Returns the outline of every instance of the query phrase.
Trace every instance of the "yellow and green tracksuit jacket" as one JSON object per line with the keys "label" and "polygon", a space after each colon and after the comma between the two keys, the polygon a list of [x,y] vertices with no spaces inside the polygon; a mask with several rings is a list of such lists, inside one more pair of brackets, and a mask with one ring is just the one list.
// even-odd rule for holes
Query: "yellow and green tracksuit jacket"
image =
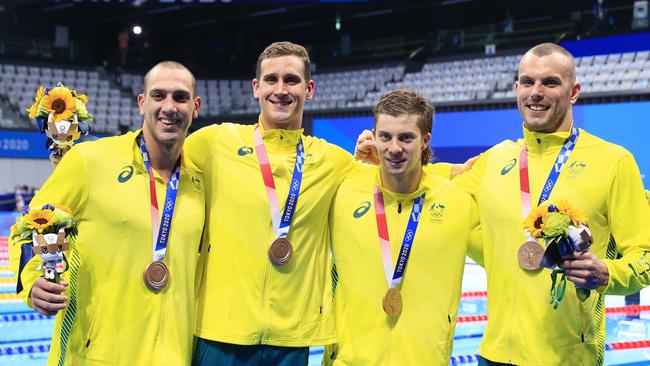
{"label": "yellow and green tracksuit jacket", "polygon": [[[155,294],[143,283],[143,272],[152,259],[152,231],[149,184],[149,177],[140,152],[137,132],[80,144],[69,151],[31,202],[30,208],[40,208],[44,203],[68,206],[78,221],[79,234],[67,255],[69,270],[62,275],[70,285],[65,293],[69,300],[65,309],[56,315],[48,365],[185,365],[190,363],[195,319],[195,273],[204,218],[204,190],[202,173],[182,156],[179,188],[165,260],[170,272],[168,287]],[[42,260],[36,255],[23,270],[21,277],[24,288],[20,295],[30,305],[29,293],[34,281],[42,275],[36,268]],[[164,207],[166,185],[163,179],[154,171],[159,207]],[[12,269],[17,272],[20,253],[19,245],[9,244]]]}
{"label": "yellow and green tracksuit jacket", "polygon": [[[457,177],[453,182],[474,195],[480,210],[483,239],[482,255],[474,256],[477,262],[485,265],[488,283],[488,322],[479,352],[484,357],[492,361],[525,365],[599,365],[603,364],[605,337],[605,319],[604,294],[623,295],[637,292],[650,283],[650,211],[645,203],[640,173],[631,154],[621,147],[607,142],[581,130],[575,149],[563,169],[549,200],[549,204],[565,198],[586,213],[594,241],[590,251],[605,261],[610,276],[608,285],[592,292],[590,297],[582,304],[577,298],[573,284],[568,282],[565,296],[556,311],[550,306],[551,270],[526,271],[518,265],[517,254],[520,245],[525,241],[519,181],[519,156],[525,139],[528,149],[530,186],[533,205],[537,204],[542,187],[569,132],[545,134],[531,132],[524,128],[524,140],[502,142],[481,155],[472,169]],[[615,240],[610,245],[610,234]]]}
{"label": "yellow and green tracksuit jacket", "polygon": [[352,156],[343,150],[320,139],[303,135],[301,130],[294,131],[279,129],[261,131],[271,166],[281,211],[284,207],[294,166],[298,138],[302,137],[305,153],[303,176],[299,197],[288,238],[294,249],[292,260],[284,266],[273,266],[268,257],[268,247],[275,238],[271,222],[270,209],[253,141],[254,125],[224,124],[203,128],[188,137],[186,148],[191,158],[206,174],[208,252],[203,280],[199,293],[197,337],[227,343],[243,345],[259,344],[294,347],[328,344],[336,341],[331,311],[332,305],[329,244],[327,217],[332,198],[343,177],[355,164]]}
{"label": "yellow and green tracksuit jacket", "polygon": [[[470,195],[448,181],[448,170],[445,179],[430,172],[423,174],[418,190],[409,194],[397,194],[382,188],[378,167],[360,166],[344,180],[335,197],[330,214],[333,257],[338,271],[338,285],[336,289],[335,306],[338,352],[333,358],[333,365],[448,365],[451,353],[468,241],[480,240],[479,217],[475,201]],[[382,300],[388,288],[385,277],[377,229],[373,191],[374,184],[380,185],[384,199],[393,263],[397,260],[408,221],[415,198],[426,192],[424,205],[400,290],[403,300],[403,311],[397,320],[392,319],[383,311]]]}

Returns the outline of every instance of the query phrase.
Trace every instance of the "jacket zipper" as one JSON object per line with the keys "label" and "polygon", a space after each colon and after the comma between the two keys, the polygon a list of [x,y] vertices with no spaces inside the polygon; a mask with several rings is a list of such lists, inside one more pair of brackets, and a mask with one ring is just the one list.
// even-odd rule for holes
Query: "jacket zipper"
{"label": "jacket zipper", "polygon": [[[269,319],[267,299],[269,283],[270,283],[270,276],[272,268],[271,262],[267,259],[264,274],[264,280],[261,297],[261,317],[258,344],[263,344],[263,341],[267,335],[269,327]],[[277,165],[276,173],[276,177],[273,178],[276,182],[285,175],[286,167],[283,163],[282,157]],[[281,148],[279,140],[274,147],[277,149]],[[275,230],[272,226],[273,235],[275,238]],[[277,190],[277,183],[276,185],[276,193],[280,198],[280,196]],[[267,247],[263,250],[267,250],[270,243],[266,243]],[[278,208],[282,211],[282,206]],[[269,164],[271,164],[270,157],[269,159]],[[272,173],[273,169],[271,169]]]}
{"label": "jacket zipper", "polygon": [[585,332],[584,327],[584,319],[582,305],[581,303],[578,303],[580,319],[580,330],[581,336],[580,334],[581,340],[581,342],[584,343],[585,341],[584,336]]}
{"label": "jacket zipper", "polygon": [[[512,363],[513,355],[513,344],[512,346],[513,340],[513,320],[511,317],[510,322],[510,329],[508,339],[508,363]],[[518,297],[515,293],[512,297],[512,304],[513,314],[516,313],[517,305],[517,301]],[[541,140],[536,138],[537,144],[537,153],[541,161],[542,151]],[[521,274],[515,276],[515,282],[513,288],[517,288],[518,282],[520,278]],[[529,176],[529,181],[532,182],[536,180],[531,179],[531,171],[529,168],[528,172]],[[530,168],[530,162],[529,165]]]}
{"label": "jacket zipper", "polygon": [[[322,268],[325,268],[325,270],[320,272],[321,273],[320,284],[320,291],[317,293],[320,297],[319,304],[319,317],[322,317],[323,311],[324,302],[326,290],[325,289],[326,284],[327,276],[332,276],[333,260],[328,260],[329,256],[328,258],[327,254],[323,256],[323,264]],[[332,291],[332,303],[333,301],[334,295]],[[331,247],[330,250],[327,250],[327,253],[331,253]],[[329,289],[330,292],[333,289]]]}
{"label": "jacket zipper", "polygon": [[450,334],[452,330],[452,320],[450,314],[447,315],[448,319],[448,330],[447,339],[449,339]]}
{"label": "jacket zipper", "polygon": [[[389,328],[387,338],[387,355],[386,359],[387,361],[386,365],[388,366],[392,364],[392,344],[391,340],[392,330],[395,325],[396,321],[393,317],[388,317]],[[401,226],[400,217],[402,210],[402,202],[397,200],[397,212],[398,216],[396,221],[396,225],[398,229],[396,232],[399,234],[401,231]],[[398,236],[398,238],[393,240],[398,240],[397,243],[401,244],[401,240],[402,238]]]}
{"label": "jacket zipper", "polygon": [[392,317],[388,317],[388,321],[389,325],[387,332],[387,338],[386,355],[387,353],[386,361],[386,365],[389,366],[392,364],[392,350],[391,337],[392,329],[394,325],[394,320]]}
{"label": "jacket zipper", "polygon": [[[165,294],[161,293],[160,296],[161,305],[160,316],[160,320],[158,325],[158,329],[156,337],[155,343],[158,343],[160,338],[159,336],[161,333],[161,329],[164,329],[165,325],[166,312],[168,303],[169,294]],[[165,188],[167,187],[168,181],[161,177]],[[172,264],[168,262],[167,264],[170,268]],[[162,349],[164,350],[167,348],[163,345]],[[166,290],[168,291],[171,289],[169,288]],[[162,216],[162,211],[161,214]]]}
{"label": "jacket zipper", "polygon": [[[508,340],[508,363],[512,365],[513,344],[512,346],[513,338],[513,328],[512,317],[510,320],[510,328]],[[513,314],[516,313],[516,305],[517,297],[515,294],[512,298],[513,310]],[[520,275],[516,275],[518,276],[515,276],[515,283],[513,287],[513,288],[517,288],[518,280]]]}
{"label": "jacket zipper", "polygon": [[[156,343],[158,343],[160,339],[159,335],[161,334],[161,330],[165,328],[165,324],[167,305],[168,307],[168,301],[170,294],[168,293],[166,294],[161,294],[160,296],[161,304],[160,319],[158,327],[158,329],[156,337]],[[163,344],[161,348],[164,352],[166,349]],[[166,290],[169,291],[170,289]]]}
{"label": "jacket zipper", "polygon": [[97,302],[96,312],[95,313],[91,321],[86,337],[86,341],[84,345],[86,349],[88,349],[91,343],[94,331],[95,324],[100,315],[100,311],[102,310],[102,305],[101,307],[104,292],[103,288],[102,291]]}
{"label": "jacket zipper", "polygon": [[264,277],[264,281],[262,289],[261,304],[261,320],[259,337],[258,344],[263,344],[263,339],[265,338],[268,328],[268,308],[266,305],[267,290],[269,285],[270,277],[270,267],[272,266],[270,262],[268,262],[265,267]]}

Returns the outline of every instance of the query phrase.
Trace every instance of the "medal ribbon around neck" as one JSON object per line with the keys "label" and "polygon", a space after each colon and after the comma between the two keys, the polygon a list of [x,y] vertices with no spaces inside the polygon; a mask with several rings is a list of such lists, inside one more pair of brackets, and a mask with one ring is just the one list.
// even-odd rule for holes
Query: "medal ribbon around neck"
{"label": "medal ribbon around neck", "polygon": [[374,188],[374,197],[376,218],[382,259],[387,283],[389,288],[397,288],[402,281],[405,269],[407,264],[422,210],[425,194],[423,194],[415,199],[404,236],[398,259],[393,270],[392,259],[386,216],[382,193],[376,185]]}
{"label": "medal ribbon around neck", "polygon": [[[574,149],[579,135],[579,131],[574,125],[570,134],[563,145],[549,174],[539,198],[538,206],[549,199],[551,193],[558,180],[563,167],[568,160],[570,155]],[[520,155],[520,186],[522,206],[522,214],[525,219],[532,209],[531,202],[531,196],[529,182],[528,165],[527,152],[528,152],[525,140]],[[527,239],[533,240],[530,233],[526,232]]]}
{"label": "medal ribbon around neck", "polygon": [[268,157],[262,137],[259,125],[255,127],[254,136],[255,149],[258,159],[269,203],[273,227],[276,238],[286,238],[289,232],[293,216],[295,212],[300,191],[304,162],[304,149],[302,139],[298,140],[296,156],[290,187],[282,216],[279,215],[280,209],[275,185]]}
{"label": "medal ribbon around neck", "polygon": [[167,185],[165,200],[162,217],[159,220],[159,211],[154,178],[145,142],[143,137],[140,145],[140,149],[142,154],[144,163],[148,172],[149,179],[151,206],[152,228],[152,241],[153,261],[163,261],[165,254],[170,233],[176,198],[179,184],[180,170],[180,159],[178,160],[174,171]]}

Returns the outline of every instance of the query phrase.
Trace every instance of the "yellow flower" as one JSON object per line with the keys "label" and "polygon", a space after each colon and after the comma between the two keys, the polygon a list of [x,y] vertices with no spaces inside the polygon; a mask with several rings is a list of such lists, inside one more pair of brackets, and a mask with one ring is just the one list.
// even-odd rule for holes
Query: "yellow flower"
{"label": "yellow flower", "polygon": [[564,199],[560,199],[556,205],[556,207],[560,213],[567,216],[571,219],[572,225],[578,227],[584,225],[587,221],[587,217],[585,213],[580,209],[576,207],[572,207],[570,203]]}
{"label": "yellow flower", "polygon": [[645,190],[645,196],[649,205],[650,205],[650,192],[649,190]]}
{"label": "yellow flower", "polygon": [[70,90],[64,87],[58,87],[51,89],[49,93],[43,97],[43,107],[50,113],[54,113],[54,118],[53,122],[57,122],[67,120],[73,115],[75,107],[75,100]]}
{"label": "yellow flower", "polygon": [[85,104],[87,104],[88,100],[88,99],[87,95],[79,93],[75,90],[74,91],[75,97]]}
{"label": "yellow flower", "polygon": [[92,117],[88,112],[85,105],[81,99],[77,98],[75,100],[75,112],[76,110],[78,120],[85,120],[92,119]]}
{"label": "yellow flower", "polygon": [[32,210],[24,217],[27,227],[37,231],[38,233],[42,233],[44,229],[46,229],[50,226],[54,224],[54,212],[49,209],[35,209],[37,210]]}
{"label": "yellow flower", "polygon": [[10,227],[10,236],[13,236],[18,234],[18,230],[19,226],[17,223]]}
{"label": "yellow flower", "polygon": [[537,238],[541,238],[544,228],[544,223],[545,219],[548,214],[548,210],[547,206],[539,206],[531,211],[526,219],[525,218],[524,225],[525,229],[529,231],[533,237]]}
{"label": "yellow flower", "polygon": [[35,118],[38,114],[40,104],[42,99],[45,94],[45,88],[41,86],[41,87],[38,88],[37,93],[35,97],[35,100],[32,106],[26,110],[28,113],[28,118],[31,119]]}

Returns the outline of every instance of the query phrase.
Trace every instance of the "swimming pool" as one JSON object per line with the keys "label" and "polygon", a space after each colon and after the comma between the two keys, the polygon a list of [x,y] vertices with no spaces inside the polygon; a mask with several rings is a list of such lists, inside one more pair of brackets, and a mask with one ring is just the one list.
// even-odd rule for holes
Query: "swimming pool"
{"label": "swimming pool", "polygon": [[[38,314],[26,306],[15,294],[15,280],[8,266],[6,237],[0,236],[0,365],[30,366],[44,365],[48,354],[54,319]],[[624,298],[620,296],[610,296],[606,297],[607,317],[607,327],[605,365],[633,366],[640,365],[650,365],[650,291],[646,289],[641,292],[641,305],[625,306]],[[460,306],[458,323],[455,334],[451,365],[477,365],[477,351],[487,320],[485,281],[483,269],[470,262],[466,267],[463,288],[463,295]],[[320,365],[323,351],[322,347],[313,347],[310,352],[310,366]]]}

